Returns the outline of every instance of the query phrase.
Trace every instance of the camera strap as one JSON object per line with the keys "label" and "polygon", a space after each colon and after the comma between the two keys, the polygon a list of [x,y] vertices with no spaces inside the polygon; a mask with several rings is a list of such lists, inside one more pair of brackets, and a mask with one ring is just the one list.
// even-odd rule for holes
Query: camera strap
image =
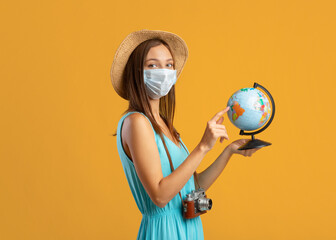
{"label": "camera strap", "polygon": [[[172,173],[174,171],[174,167],[172,162],[171,157],[166,145],[165,141],[164,141],[162,136],[160,136],[162,140],[164,146],[168,157]],[[199,189],[200,187],[198,180],[198,177],[196,171],[194,173],[194,177],[198,186]],[[183,200],[180,192],[179,191],[179,195],[180,197],[182,202],[182,206],[184,205],[184,201]],[[183,146],[186,151],[187,152],[188,152],[184,145],[184,144],[181,143],[181,141],[179,141],[181,146]]]}

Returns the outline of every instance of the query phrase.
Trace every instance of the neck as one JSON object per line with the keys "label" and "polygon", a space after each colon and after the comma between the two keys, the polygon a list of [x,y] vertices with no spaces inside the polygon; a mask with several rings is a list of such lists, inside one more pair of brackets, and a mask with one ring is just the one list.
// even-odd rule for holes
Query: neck
{"label": "neck", "polygon": [[157,122],[159,122],[160,118],[161,120],[159,108],[160,99],[150,99],[149,102],[150,103],[153,115]]}

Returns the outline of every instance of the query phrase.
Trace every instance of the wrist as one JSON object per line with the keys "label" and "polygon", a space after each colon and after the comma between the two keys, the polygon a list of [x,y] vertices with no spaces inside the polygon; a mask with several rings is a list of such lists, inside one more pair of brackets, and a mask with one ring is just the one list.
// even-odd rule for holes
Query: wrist
{"label": "wrist", "polygon": [[234,153],[231,147],[229,146],[231,145],[227,145],[224,150],[223,152],[225,152],[229,155],[232,156]]}
{"label": "wrist", "polygon": [[207,153],[208,151],[209,153],[210,149],[204,145],[200,143],[196,146],[196,148],[195,149],[199,152],[204,155],[208,154]]}

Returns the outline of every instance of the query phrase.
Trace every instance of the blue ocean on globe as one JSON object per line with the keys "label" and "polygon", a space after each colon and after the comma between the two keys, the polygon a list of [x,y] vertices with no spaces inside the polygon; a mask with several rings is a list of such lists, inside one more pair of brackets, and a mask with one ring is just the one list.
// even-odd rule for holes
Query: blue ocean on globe
{"label": "blue ocean on globe", "polygon": [[271,114],[271,109],[269,101],[265,94],[261,91],[255,88],[242,88],[234,93],[229,99],[227,104],[230,108],[227,113],[230,120],[236,127],[242,130],[251,131],[258,129],[265,125]]}

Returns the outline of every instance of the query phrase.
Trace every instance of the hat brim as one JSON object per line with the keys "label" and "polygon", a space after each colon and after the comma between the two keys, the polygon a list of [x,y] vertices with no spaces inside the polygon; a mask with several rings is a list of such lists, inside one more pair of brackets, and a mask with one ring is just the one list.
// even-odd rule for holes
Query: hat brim
{"label": "hat brim", "polygon": [[144,29],[142,30],[136,31],[129,34],[122,42],[118,48],[115,54],[110,73],[112,84],[116,92],[123,98],[127,100],[126,95],[123,91],[122,86],[122,82],[123,72],[125,68],[127,62],[131,54],[138,45],[145,41],[149,39],[158,38],[164,40],[169,46],[172,52],[174,60],[175,68],[177,72],[177,79],[181,73],[184,66],[188,57],[188,49],[186,44],[184,40],[177,35],[173,33],[164,31],[156,30],[150,30]]}

